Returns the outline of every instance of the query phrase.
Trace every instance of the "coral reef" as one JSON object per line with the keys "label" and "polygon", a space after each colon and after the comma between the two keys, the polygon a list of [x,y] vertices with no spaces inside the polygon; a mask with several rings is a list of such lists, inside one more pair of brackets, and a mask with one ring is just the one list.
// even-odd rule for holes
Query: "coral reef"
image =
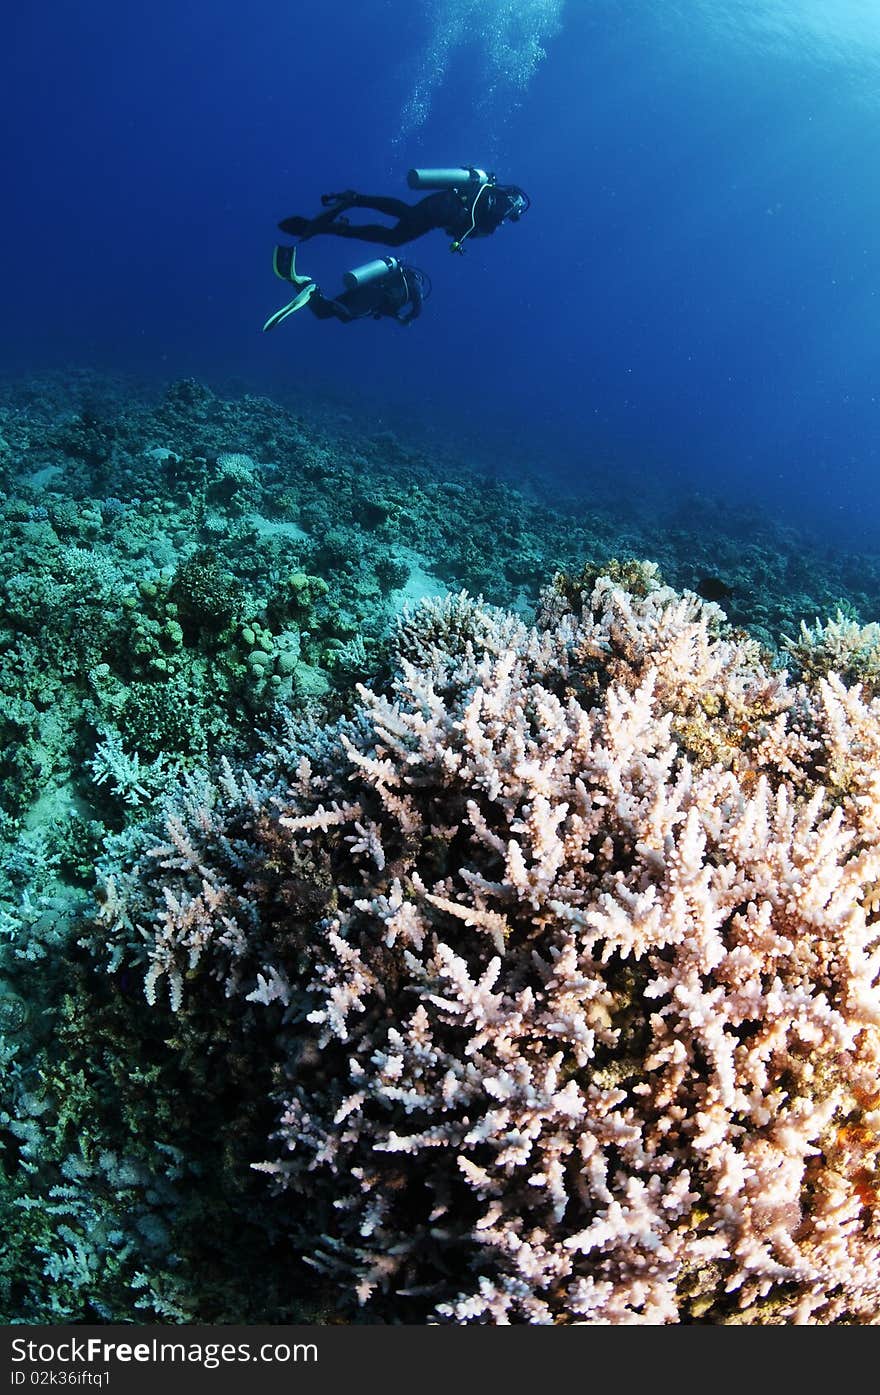
{"label": "coral reef", "polygon": [[[262,1073],[253,1039],[245,1052],[229,1048],[224,1023],[193,1018],[172,1036],[147,1006],[134,976],[96,976],[94,960],[76,946],[76,932],[61,932],[59,915],[44,905],[39,922],[7,941],[0,966],[0,1059],[4,1095],[0,1105],[0,1320],[6,1323],[258,1322],[313,1321],[319,1317],[299,1260],[281,1240],[250,1164],[254,1160],[253,1139],[271,1127],[270,1072]],[[208,1153],[202,1144],[207,1130],[215,1140]]]}
{"label": "coral reef", "polygon": [[[245,1033],[265,1014],[280,1057],[275,1153],[259,1165],[291,1205],[279,1211],[311,1263],[379,1316],[459,1323],[875,1322],[879,1302],[880,932],[880,706],[831,676],[795,685],[764,667],[758,645],[733,633],[716,607],[660,586],[653,567],[631,568],[632,592],[600,574],[590,591],[560,581],[545,593],[540,627],[461,596],[427,604],[400,624],[388,691],[360,687],[357,714],[325,728],[292,725],[250,776],[225,766],[217,786],[170,810],[165,838],[134,866],[109,875],[102,921],[119,963],[146,954],[147,999],[165,982],[180,1017],[225,1001]],[[692,722],[699,711],[725,728],[710,757],[691,748]]]}
{"label": "coral reef", "polygon": [[797,641],[783,636],[782,647],[791,663],[804,675],[812,677],[834,673],[848,684],[860,683],[865,691],[875,694],[880,684],[880,626],[875,622],[862,627],[852,615],[845,615],[839,607],[836,616],[823,624],[819,619],[812,628],[802,620]]}
{"label": "coral reef", "polygon": [[[329,399],[222,394],[192,379],[156,387],[70,370],[0,385],[0,1194],[0,1314],[7,1321],[674,1321],[870,1321],[876,1172],[872,1028],[854,1026],[873,999],[873,928],[880,910],[873,819],[880,559],[841,552],[717,498],[622,494],[598,461],[567,461],[577,494],[536,469],[414,437],[408,422]],[[692,591],[714,577],[723,606],[702,605]],[[733,1200],[722,1201],[723,1168],[744,1179]],[[761,1219],[758,1188],[782,1208]]]}

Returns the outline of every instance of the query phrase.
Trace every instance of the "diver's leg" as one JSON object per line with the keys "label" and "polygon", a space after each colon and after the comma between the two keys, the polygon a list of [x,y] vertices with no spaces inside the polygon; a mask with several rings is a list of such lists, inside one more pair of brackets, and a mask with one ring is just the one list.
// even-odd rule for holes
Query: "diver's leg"
{"label": "diver's leg", "polygon": [[309,300],[308,307],[315,317],[322,320],[333,318],[342,318],[338,312],[336,302],[324,296],[319,290]]}
{"label": "diver's leg", "polygon": [[334,220],[352,204],[345,202],[340,202],[322,213],[311,219],[299,216],[292,216],[279,222],[278,227],[283,231],[291,235],[303,238],[311,237],[329,231],[336,231],[331,226]]}
{"label": "diver's leg", "polygon": [[[433,210],[432,195],[415,206],[396,199],[378,197],[373,201],[372,196],[356,195],[352,203],[339,203],[312,220],[293,216],[278,224],[282,230],[303,240],[322,234],[328,234],[350,239],[368,241],[391,247],[399,247],[442,224],[437,222]],[[344,219],[336,221],[341,213],[351,206],[372,208],[399,219],[393,227],[376,224],[350,224]]]}
{"label": "diver's leg", "polygon": [[[342,237],[372,241],[390,247],[398,247],[416,239],[433,230],[444,226],[449,215],[449,206],[445,192],[432,194],[412,205],[399,199],[356,195],[355,207],[367,207],[397,218],[396,224],[391,227],[373,224],[348,224],[345,219],[340,226],[329,227],[325,230]],[[457,200],[453,206],[453,211],[459,211]]]}
{"label": "diver's leg", "polygon": [[[398,247],[409,241],[413,235],[403,221],[392,227],[378,224],[363,224],[357,225],[345,223],[326,227],[322,231],[339,237],[366,241],[390,247]],[[308,233],[303,236],[310,236],[314,234],[310,225]]]}
{"label": "diver's leg", "polygon": [[413,206],[400,199],[394,197],[378,196],[354,193],[350,206],[365,208],[397,219],[404,218],[411,212]]}
{"label": "diver's leg", "polygon": [[[394,225],[390,227],[378,224],[349,224],[346,220],[325,230],[341,237],[368,241],[390,247],[399,247],[444,224],[437,221],[437,211],[435,205],[427,200],[422,200],[419,204],[411,205],[398,200],[389,199],[383,201],[389,208],[380,210],[390,212],[390,205],[397,204],[401,210]],[[359,206],[363,205],[364,196],[359,196]]]}

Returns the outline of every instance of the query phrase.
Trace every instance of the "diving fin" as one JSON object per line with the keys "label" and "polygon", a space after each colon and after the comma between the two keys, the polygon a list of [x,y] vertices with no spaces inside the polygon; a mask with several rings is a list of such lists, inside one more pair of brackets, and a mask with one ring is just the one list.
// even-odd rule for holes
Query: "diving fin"
{"label": "diving fin", "polygon": [[[270,316],[262,327],[264,333],[282,323],[288,317],[305,306],[318,288],[316,283],[306,278],[301,279],[309,282],[291,302],[281,308]],[[301,280],[296,284],[302,284]]]}
{"label": "diving fin", "polygon": [[296,268],[296,247],[283,246],[277,245],[273,253],[273,268],[275,275],[281,279],[289,281],[296,285],[302,286],[313,280],[308,276],[298,274]]}

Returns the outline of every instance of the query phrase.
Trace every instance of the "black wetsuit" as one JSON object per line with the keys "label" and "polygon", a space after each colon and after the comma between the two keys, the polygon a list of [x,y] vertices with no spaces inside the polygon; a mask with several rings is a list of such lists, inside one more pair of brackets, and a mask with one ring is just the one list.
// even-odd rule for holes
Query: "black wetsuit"
{"label": "black wetsuit", "polygon": [[[282,220],[278,227],[303,241],[320,234],[327,234],[396,247],[416,239],[433,230],[441,229],[453,239],[485,236],[495,231],[509,211],[509,201],[506,193],[492,185],[458,190],[452,189],[433,192],[413,205],[393,197],[356,194],[344,199],[313,219],[295,216]],[[369,209],[396,219],[394,226],[373,223],[359,224],[337,221],[340,214],[353,207]]]}
{"label": "black wetsuit", "polygon": [[422,284],[423,274],[410,267],[399,266],[378,281],[344,290],[340,295],[331,300],[316,288],[306,305],[318,319],[337,318],[346,324],[357,319],[390,317],[402,324],[411,323],[421,312],[423,299]]}

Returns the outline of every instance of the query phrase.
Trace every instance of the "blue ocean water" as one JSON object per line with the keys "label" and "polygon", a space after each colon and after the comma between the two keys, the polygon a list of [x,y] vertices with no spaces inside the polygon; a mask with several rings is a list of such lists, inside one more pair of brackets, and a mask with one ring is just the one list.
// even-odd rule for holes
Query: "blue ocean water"
{"label": "blue ocean water", "polygon": [[[394,410],[415,426],[540,470],[548,482],[612,478],[632,494],[700,490],[812,528],[839,543],[876,546],[880,254],[875,150],[880,136],[880,12],[871,0],[546,0],[311,0],[295,4],[157,0],[147,9],[103,0],[53,0],[6,17],[0,108],[5,144],[0,370],[12,377],[48,367],[108,367],[164,382],[185,375],[260,391],[324,390],[359,403],[367,417]],[[442,234],[430,234],[409,250],[433,279],[434,293],[419,323],[405,332],[388,322],[344,326],[301,316],[267,336],[260,324],[285,297],[270,268],[278,218],[317,211],[321,192],[349,187],[405,196],[408,166],[459,163],[487,165],[531,195],[528,217],[452,257]],[[370,248],[325,237],[304,247],[300,264],[330,288]]]}

